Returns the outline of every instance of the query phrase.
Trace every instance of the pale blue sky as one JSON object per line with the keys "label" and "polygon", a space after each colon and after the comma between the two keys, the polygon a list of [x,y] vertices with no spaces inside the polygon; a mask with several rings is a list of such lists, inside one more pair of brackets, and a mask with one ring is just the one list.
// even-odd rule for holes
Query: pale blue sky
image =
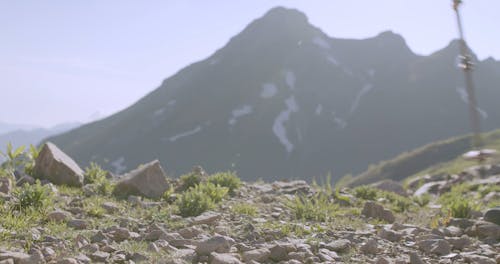
{"label": "pale blue sky", "polygon": [[[451,8],[451,0],[330,0],[326,1],[312,0],[156,0],[45,0],[0,0],[0,121],[36,124],[46,126],[68,121],[87,121],[98,112],[101,116],[108,115],[126,107],[159,85],[161,81],[188,64],[207,57],[245,27],[251,21],[263,15],[266,11],[275,6],[294,7],[306,13],[311,23],[320,28],[330,36],[341,38],[364,38],[376,35],[382,31],[391,30],[402,35],[412,50],[419,54],[428,54],[445,46],[457,35],[454,15]],[[471,46],[481,59],[491,56],[500,60],[500,0],[466,0],[462,9],[466,36]]]}

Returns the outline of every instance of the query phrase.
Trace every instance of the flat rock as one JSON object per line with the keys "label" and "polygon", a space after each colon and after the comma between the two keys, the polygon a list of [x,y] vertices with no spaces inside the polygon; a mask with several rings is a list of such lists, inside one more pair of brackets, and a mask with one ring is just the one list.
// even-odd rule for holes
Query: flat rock
{"label": "flat rock", "polygon": [[196,225],[209,224],[207,225],[213,224],[217,221],[221,219],[221,214],[210,211],[208,211],[198,216],[193,218],[191,223],[194,225]]}
{"label": "flat rock", "polygon": [[158,198],[162,196],[165,191],[169,188],[166,175],[158,160],[155,160],[136,169],[128,173],[120,180],[117,183],[114,190],[114,195],[124,197],[131,195],[137,195],[152,198]]}
{"label": "flat rock", "polygon": [[79,167],[77,163],[55,145],[53,143],[47,142],[43,147],[38,156],[35,162],[34,173],[38,178],[47,180],[57,185],[65,185],[79,187],[83,186],[84,174],[83,170]]}
{"label": "flat rock", "polygon": [[351,245],[351,242],[347,239],[340,239],[331,242],[327,244],[323,245],[323,247],[336,252],[341,253],[346,252],[350,249]]}

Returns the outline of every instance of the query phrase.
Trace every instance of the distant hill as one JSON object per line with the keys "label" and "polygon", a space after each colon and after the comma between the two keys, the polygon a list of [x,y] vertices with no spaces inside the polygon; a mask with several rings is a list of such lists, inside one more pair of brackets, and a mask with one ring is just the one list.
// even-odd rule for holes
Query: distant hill
{"label": "distant hill", "polygon": [[5,133],[17,130],[28,130],[37,128],[37,126],[33,125],[23,124],[19,124],[3,122],[0,121],[0,134],[5,134]]}
{"label": "distant hill", "polygon": [[[470,149],[471,136],[467,135],[446,140],[435,142],[405,153],[399,155],[392,159],[381,162],[375,165],[370,166],[366,171],[350,179],[344,179],[346,184],[352,186],[363,185],[373,183],[385,179],[391,179],[397,181],[403,181],[414,176],[429,173],[429,174],[444,173],[457,173],[468,167],[478,162],[464,160],[461,156]],[[484,134],[484,147],[493,149],[500,150],[500,129]]]}
{"label": "distant hill", "polygon": [[[0,132],[0,151],[4,152],[9,141],[14,147],[18,147],[23,145],[28,146],[31,144],[36,145],[40,143],[44,138],[62,133],[77,127],[81,125],[80,123],[65,123],[49,128],[31,128],[28,130],[23,130],[19,129],[2,134]],[[2,157],[0,155],[0,162],[2,161]],[[30,127],[29,125],[24,127]]]}
{"label": "distant hill", "polygon": [[[374,37],[360,40],[332,38],[310,24],[305,14],[293,9],[275,8],[251,23],[223,47],[207,58],[186,67],[167,79],[155,90],[124,110],[104,119],[94,122],[60,135],[48,138],[84,166],[93,160],[118,173],[154,159],[159,159],[169,174],[177,176],[190,170],[193,165],[200,165],[210,172],[221,170],[236,170],[244,180],[322,177],[330,171],[335,179],[348,173],[359,174],[368,166],[430,142],[468,133],[469,127],[462,74],[456,67],[458,48],[457,40],[429,56],[416,55],[407,45],[403,37],[390,31],[384,32]],[[490,130],[499,127],[500,113],[500,62],[493,59],[476,62],[475,75],[484,128]]]}

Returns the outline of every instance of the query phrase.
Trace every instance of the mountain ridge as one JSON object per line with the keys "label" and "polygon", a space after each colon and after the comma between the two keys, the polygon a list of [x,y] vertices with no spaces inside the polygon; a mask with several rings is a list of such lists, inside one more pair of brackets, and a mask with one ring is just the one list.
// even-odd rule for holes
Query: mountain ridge
{"label": "mountain ridge", "polygon": [[[465,105],[460,87],[462,76],[454,64],[452,55],[451,45],[429,56],[416,55],[406,44],[403,37],[390,31],[362,40],[338,39],[329,37],[296,11],[277,8],[251,23],[223,47],[205,59],[189,65],[163,81],[161,86],[119,113],[60,136],[48,138],[82,163],[95,161],[110,169],[121,168],[129,169],[158,157],[175,176],[199,163],[209,171],[232,169],[239,171],[244,180],[256,179],[301,178],[309,179],[332,172],[336,178],[350,172],[358,173],[370,164],[432,141],[466,133],[468,129]],[[486,86],[487,96],[479,95],[489,116],[485,127],[493,129],[498,125],[491,121],[500,116],[500,109],[492,100],[499,93],[493,86],[500,81],[487,64],[478,63],[479,86]]]}

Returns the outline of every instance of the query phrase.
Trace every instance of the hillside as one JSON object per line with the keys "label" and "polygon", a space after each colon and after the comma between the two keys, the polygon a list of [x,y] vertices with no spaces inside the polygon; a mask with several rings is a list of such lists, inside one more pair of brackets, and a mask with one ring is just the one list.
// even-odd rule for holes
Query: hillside
{"label": "hillside", "polygon": [[[292,264],[309,263],[499,263],[500,252],[500,164],[488,164],[480,168],[474,166],[455,175],[434,175],[420,179],[418,184],[404,189],[400,184],[384,190],[368,187],[334,189],[328,184],[322,186],[310,185],[304,181],[242,182],[235,173],[217,173],[209,175],[198,166],[179,179],[167,178],[159,162],[153,161],[129,172],[121,179],[108,179],[104,170],[94,164],[83,172],[72,159],[52,144],[46,144],[35,160],[24,159],[26,169],[13,176],[9,164],[16,164],[18,160],[13,160],[0,169],[0,261],[4,263],[151,263],[174,264],[199,263],[215,264],[268,263]],[[69,187],[75,176],[80,179],[83,185]],[[396,194],[399,188],[403,190],[401,195]],[[34,165],[36,170],[27,169]]]}
{"label": "hillside", "polygon": [[[463,154],[471,149],[471,136],[462,136],[432,143],[408,152],[403,153],[390,160],[383,161],[375,165],[371,165],[366,171],[354,177],[347,179],[343,179],[343,183],[351,186],[355,186],[369,184],[386,179],[390,179],[396,181],[402,181],[415,176],[421,176],[427,174],[452,174],[457,173],[470,166],[478,163],[474,161],[467,161],[462,158]],[[483,141],[484,148],[500,150],[500,130],[496,130],[483,134]]]}
{"label": "hillside", "polygon": [[[456,41],[428,56],[417,55],[409,49],[403,37],[391,31],[384,32],[370,38],[360,40],[332,38],[309,23],[307,17],[299,11],[285,8],[275,8],[251,23],[223,47],[207,58],[186,67],[164,81],[158,88],[129,107],[107,118],[88,124],[64,134],[48,138],[85,166],[94,161],[119,174],[153,159],[159,159],[169,173],[176,176],[196,165],[201,165],[209,172],[227,169],[237,170],[244,180],[264,179],[269,180],[291,178],[308,180],[331,173],[335,179],[348,173],[361,173],[367,166],[428,143],[467,133],[469,129],[462,74],[455,66],[458,49]],[[489,130],[497,128],[500,117],[500,106],[495,98],[500,98],[500,62],[490,59],[476,62],[475,74],[484,128]]]}

